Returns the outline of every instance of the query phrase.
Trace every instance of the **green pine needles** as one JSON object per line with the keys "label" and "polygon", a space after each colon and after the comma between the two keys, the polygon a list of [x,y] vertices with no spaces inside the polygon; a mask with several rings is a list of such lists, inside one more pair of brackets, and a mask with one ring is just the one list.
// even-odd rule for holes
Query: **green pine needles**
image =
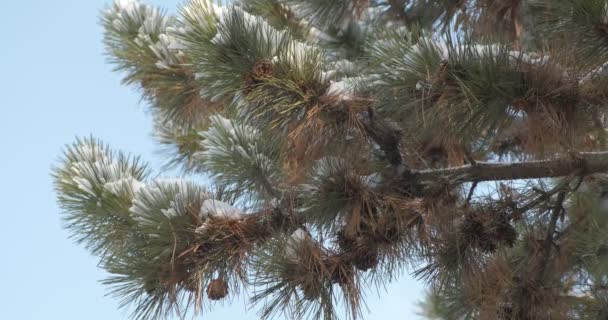
{"label": "green pine needles", "polygon": [[428,297],[421,305],[421,314],[431,319],[605,319],[608,315],[608,155],[606,119],[608,102],[608,0],[386,0],[243,0],[227,6],[204,0],[188,0],[174,15],[135,0],[116,0],[101,15],[107,59],[124,77],[123,83],[137,87],[153,113],[155,134],[167,157],[167,166],[181,168],[183,174],[204,174],[210,185],[202,186],[183,179],[162,179],[138,158],[114,150],[94,138],[83,138],[66,147],[52,174],[65,226],[75,240],[97,256],[110,275],[103,282],[136,319],[185,318],[241,295],[247,296],[262,318],[318,319],[363,318],[364,297],[408,272],[428,284]]}

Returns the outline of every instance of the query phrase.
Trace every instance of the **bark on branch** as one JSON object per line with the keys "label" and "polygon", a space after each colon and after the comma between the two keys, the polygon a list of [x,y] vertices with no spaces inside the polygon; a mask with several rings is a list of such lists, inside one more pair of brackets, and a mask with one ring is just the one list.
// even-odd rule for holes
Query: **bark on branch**
{"label": "bark on branch", "polygon": [[510,163],[498,163],[478,162],[474,165],[467,165],[442,169],[422,170],[411,170],[404,173],[401,177],[401,183],[412,186],[420,186],[441,183],[447,183],[452,185],[473,182],[525,179],[547,178],[567,176],[572,174],[583,175],[604,172],[608,172],[608,151],[603,152],[589,152],[570,154],[550,160],[546,160]]}

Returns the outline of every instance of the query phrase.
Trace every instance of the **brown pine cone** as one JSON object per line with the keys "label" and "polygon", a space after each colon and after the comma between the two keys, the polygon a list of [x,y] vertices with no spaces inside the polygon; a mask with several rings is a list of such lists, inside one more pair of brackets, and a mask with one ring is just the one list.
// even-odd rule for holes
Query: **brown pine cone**
{"label": "brown pine cone", "polygon": [[211,281],[207,287],[207,295],[210,300],[220,300],[227,296],[228,294],[228,285],[225,280],[221,279],[215,279]]}

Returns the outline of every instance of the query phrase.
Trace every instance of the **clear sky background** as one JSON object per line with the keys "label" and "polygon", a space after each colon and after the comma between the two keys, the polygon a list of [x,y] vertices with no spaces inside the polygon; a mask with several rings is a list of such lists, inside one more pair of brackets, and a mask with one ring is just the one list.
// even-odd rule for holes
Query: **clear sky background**
{"label": "clear sky background", "polygon": [[[67,238],[68,233],[61,228],[60,213],[56,204],[49,170],[59,157],[62,146],[73,141],[75,136],[95,135],[115,148],[141,155],[157,169],[165,162],[152,136],[151,118],[145,113],[146,107],[135,90],[120,85],[120,75],[111,72],[111,67],[104,62],[101,28],[98,24],[98,12],[111,0],[0,0],[0,108],[3,121],[0,125],[0,213],[2,217],[0,231],[0,319],[13,320],[101,320],[128,319],[128,311],[119,309],[117,299],[105,296],[107,289],[97,282],[107,276],[97,266],[97,259]],[[380,297],[370,292],[367,300],[370,313],[364,312],[366,319],[416,319],[416,302],[422,297],[422,286],[404,275],[401,280],[390,285]],[[244,300],[238,300],[206,313],[203,319],[258,319],[254,310],[248,311]],[[146,0],[174,12],[180,0]]]}

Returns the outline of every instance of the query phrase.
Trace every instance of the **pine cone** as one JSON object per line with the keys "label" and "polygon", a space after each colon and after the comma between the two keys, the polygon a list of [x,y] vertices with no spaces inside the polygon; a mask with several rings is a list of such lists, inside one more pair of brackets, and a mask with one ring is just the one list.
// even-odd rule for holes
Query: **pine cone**
{"label": "pine cone", "polygon": [[465,240],[469,243],[476,243],[485,237],[485,230],[484,225],[478,215],[474,214],[468,214],[463,222],[461,226],[461,232]]}
{"label": "pine cone", "polygon": [[494,234],[488,232],[488,226],[486,226],[487,222],[483,220],[483,217],[478,214],[468,214],[465,219],[461,227],[461,231],[466,244],[476,246],[486,253],[494,252],[497,248]]}
{"label": "pine cone", "polygon": [[488,224],[490,225],[485,229],[489,229],[490,236],[495,242],[504,244],[511,247],[515,244],[518,235],[516,230],[511,224],[506,214],[501,214],[497,216],[492,216],[495,218]]}
{"label": "pine cone", "polygon": [[225,280],[221,279],[215,279],[211,281],[207,287],[207,295],[210,300],[220,300],[227,296],[228,294],[228,286]]}
{"label": "pine cone", "polygon": [[363,248],[358,250],[358,251],[354,257],[353,261],[353,265],[358,269],[362,271],[368,271],[368,270],[376,267],[378,263],[378,254],[374,251],[367,248]]}
{"label": "pine cone", "polygon": [[252,76],[256,79],[265,78],[273,74],[273,70],[274,70],[271,60],[267,59],[263,59],[259,60],[254,64],[252,72]]}
{"label": "pine cone", "polygon": [[352,250],[356,247],[356,240],[351,238],[346,235],[346,231],[345,230],[341,230],[336,233],[336,242],[341,250],[345,252],[348,252]]}

